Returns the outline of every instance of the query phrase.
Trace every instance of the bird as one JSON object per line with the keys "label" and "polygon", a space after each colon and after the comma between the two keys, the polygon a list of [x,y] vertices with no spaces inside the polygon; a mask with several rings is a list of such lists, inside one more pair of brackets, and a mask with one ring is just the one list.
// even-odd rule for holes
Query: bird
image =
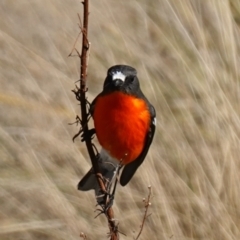
{"label": "bird", "polygon": [[[100,170],[104,178],[110,181],[113,177],[118,163],[122,164],[123,169],[120,176],[120,184],[124,186],[129,183],[136,171],[143,162],[146,157],[154,136],[156,125],[156,113],[155,109],[142,92],[136,69],[127,65],[114,65],[108,69],[106,78],[103,85],[103,89],[92,102],[90,106],[90,113],[93,119],[95,129],[93,131],[96,135],[99,142],[102,148],[99,155],[98,161]],[[93,168],[91,168],[81,180],[78,185],[78,190],[85,191],[94,189],[97,195],[101,192],[96,179]]]}

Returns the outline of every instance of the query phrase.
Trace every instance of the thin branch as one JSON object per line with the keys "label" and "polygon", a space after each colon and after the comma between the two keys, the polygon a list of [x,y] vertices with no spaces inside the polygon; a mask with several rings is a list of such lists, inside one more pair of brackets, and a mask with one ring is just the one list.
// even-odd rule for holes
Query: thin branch
{"label": "thin branch", "polygon": [[[81,124],[81,128],[78,133],[74,137],[74,139],[82,133],[87,136],[89,129],[88,125],[89,117],[89,111],[88,102],[86,98],[87,87],[86,83],[87,79],[87,72],[88,58],[90,43],[88,40],[88,27],[89,5],[89,0],[83,0],[83,25],[80,17],[78,13],[80,32],[75,42],[71,52],[70,57],[74,49],[77,53],[81,63],[80,66],[80,88],[76,87],[76,90],[73,91],[75,94],[78,101],[80,101],[81,114],[81,118],[75,119]],[[91,161],[96,177],[98,183],[101,189],[102,193],[108,196],[109,194],[106,189],[105,185],[104,180],[100,171],[97,158],[97,153],[95,153],[93,145],[90,138],[86,138],[85,142]],[[103,212],[106,216],[108,220],[109,229],[110,231],[109,236],[111,240],[115,240],[119,239],[118,226],[114,218],[114,213],[110,203],[109,205],[109,201],[106,201],[105,206],[103,206]],[[82,34],[82,44],[81,55],[76,48],[76,43],[79,38],[80,34]]]}
{"label": "thin branch", "polygon": [[147,199],[147,201],[144,197],[143,201],[145,206],[145,211],[142,222],[140,226],[140,230],[136,238],[135,239],[135,240],[139,239],[140,236],[143,230],[144,225],[146,220],[151,214],[147,214],[148,212],[149,206],[151,206],[151,202],[150,201],[152,192],[151,191],[151,186],[148,186],[149,192]]}

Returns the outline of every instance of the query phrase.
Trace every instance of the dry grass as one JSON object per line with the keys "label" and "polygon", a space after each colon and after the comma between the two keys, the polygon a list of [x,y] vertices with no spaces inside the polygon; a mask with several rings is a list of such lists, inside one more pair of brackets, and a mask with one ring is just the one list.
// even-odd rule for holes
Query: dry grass
{"label": "dry grass", "polygon": [[[206,239],[227,240],[240,239],[240,160],[239,78],[240,54],[240,4],[239,0],[181,0],[133,1],[91,0],[90,28],[91,54],[89,65],[89,95],[91,100],[101,89],[107,68],[118,63],[126,63],[137,68],[142,86],[146,94],[157,109],[158,125],[155,140],[147,159],[130,184],[124,188],[119,187],[115,204],[115,213],[120,223],[120,229],[128,235],[120,239],[132,239],[138,232],[144,210],[141,199],[147,195],[147,186],[151,183],[154,196],[150,210],[152,214],[146,223],[141,239]],[[76,13],[82,11],[80,1],[47,0],[19,1],[8,0],[0,2],[0,84],[0,143],[0,239],[37,239],[78,239],[81,231],[85,232],[90,239],[106,239],[107,226],[104,216],[95,219],[93,192],[85,193],[76,191],[77,181],[89,167],[89,161],[84,146],[79,140],[74,143],[70,140],[78,128],[67,125],[74,120],[79,111],[76,100],[70,90],[74,88],[74,82],[78,79],[79,63],[78,58],[66,58],[78,33]]]}

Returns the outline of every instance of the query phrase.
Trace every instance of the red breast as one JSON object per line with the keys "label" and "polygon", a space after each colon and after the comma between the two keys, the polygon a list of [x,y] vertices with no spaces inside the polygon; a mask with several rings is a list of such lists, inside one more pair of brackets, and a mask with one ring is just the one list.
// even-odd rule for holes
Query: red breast
{"label": "red breast", "polygon": [[99,96],[95,104],[93,116],[96,133],[99,142],[104,149],[108,151],[110,155],[125,164],[130,163],[138,157],[144,148],[146,135],[149,129],[150,123],[150,114],[146,102],[142,99],[137,98],[133,96],[125,94],[118,91],[116,91],[109,94]]}

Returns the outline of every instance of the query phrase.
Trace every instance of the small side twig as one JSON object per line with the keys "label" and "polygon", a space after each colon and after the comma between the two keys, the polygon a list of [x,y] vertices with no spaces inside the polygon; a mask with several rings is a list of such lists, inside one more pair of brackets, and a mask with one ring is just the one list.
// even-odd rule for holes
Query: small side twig
{"label": "small side twig", "polygon": [[151,202],[150,201],[152,192],[151,191],[151,186],[152,185],[148,186],[149,192],[147,199],[144,198],[143,200],[145,207],[145,212],[143,217],[142,222],[140,226],[140,230],[136,238],[135,239],[135,240],[139,239],[140,236],[143,230],[143,228],[147,218],[151,215],[151,214],[152,213],[148,214],[148,210],[151,205]]}
{"label": "small side twig", "polygon": [[80,238],[83,238],[81,239],[87,240],[88,239],[86,234],[82,232],[80,234]]}

